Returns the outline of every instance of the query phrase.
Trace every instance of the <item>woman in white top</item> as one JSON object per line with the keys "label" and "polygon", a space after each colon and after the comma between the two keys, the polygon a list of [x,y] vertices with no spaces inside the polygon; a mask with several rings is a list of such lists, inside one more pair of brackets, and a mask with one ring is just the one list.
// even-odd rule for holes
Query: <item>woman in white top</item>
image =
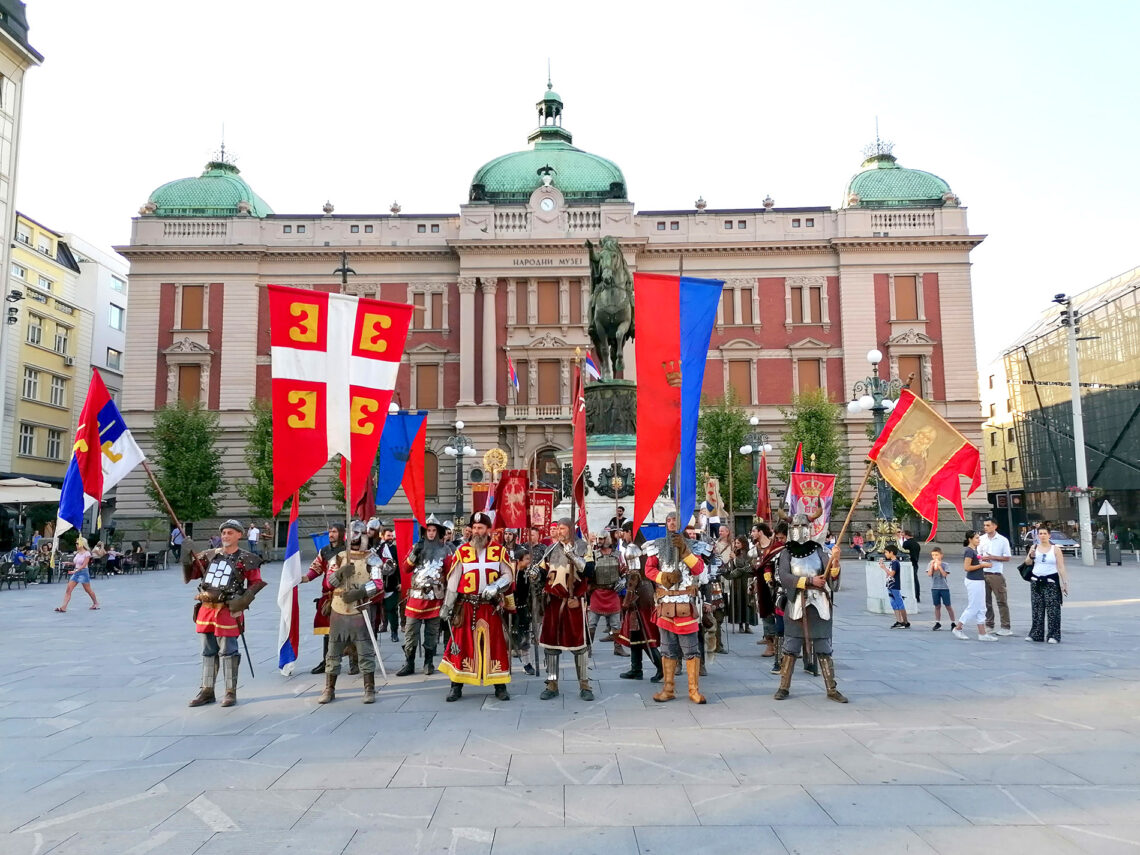
{"label": "woman in white top", "polygon": [[1057,644],[1060,640],[1061,607],[1063,596],[1069,593],[1062,549],[1050,542],[1050,531],[1046,525],[1037,528],[1037,544],[1030,549],[1025,563],[1033,568],[1030,579],[1032,623],[1030,633],[1025,640],[1039,643],[1046,640],[1046,622],[1048,626],[1047,641],[1051,644]]}
{"label": "woman in white top", "polygon": [[90,609],[95,610],[99,609],[99,605],[91,585],[91,580],[89,567],[92,555],[87,542],[83,537],[77,539],[76,552],[72,560],[74,568],[68,571],[69,579],[61,606],[54,610],[61,613],[66,612],[73,592],[77,586],[81,585],[92,601]]}

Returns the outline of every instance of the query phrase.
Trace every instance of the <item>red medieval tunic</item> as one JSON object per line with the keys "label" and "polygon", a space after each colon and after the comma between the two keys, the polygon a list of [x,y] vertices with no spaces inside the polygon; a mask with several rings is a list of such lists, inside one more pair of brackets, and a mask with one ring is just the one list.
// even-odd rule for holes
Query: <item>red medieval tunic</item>
{"label": "red medieval tunic", "polygon": [[337,568],[335,562],[335,556],[343,548],[329,545],[321,549],[313,561],[304,577],[304,581],[312,581],[320,577],[322,582],[320,597],[314,599],[316,606],[313,622],[313,635],[329,635],[330,619],[329,615],[325,614],[326,604],[330,604],[333,590],[331,579]]}
{"label": "red medieval tunic", "polygon": [[[195,611],[196,633],[211,633],[218,637],[238,637],[241,633],[244,620],[242,615],[234,616],[225,603],[200,602]],[[260,570],[261,559],[256,555],[245,550],[238,549],[235,553],[231,553],[235,573],[241,574],[245,582],[243,589],[259,585],[263,582]],[[206,550],[189,567],[189,579],[200,579],[204,577],[212,561],[216,558],[225,554],[221,548]]]}
{"label": "red medieval tunic", "polygon": [[[698,610],[698,606],[695,602],[689,609],[690,614],[668,617],[663,614],[659,603],[653,620],[658,628],[678,634],[693,634],[699,631],[702,617]],[[704,563],[700,558],[690,552],[679,562],[687,566],[693,580],[693,585],[697,585],[697,577],[705,572]],[[646,562],[645,573],[650,580],[657,582],[659,576],[663,570],[657,554],[650,554]]]}
{"label": "red medieval tunic", "polygon": [[546,601],[539,641],[541,646],[547,649],[577,651],[585,647],[585,597],[589,584],[582,571],[576,570],[562,554],[561,546],[555,546],[543,561],[541,567],[546,570],[546,581],[543,589]]}
{"label": "red medieval tunic", "polygon": [[490,544],[481,551],[470,543],[464,543],[453,554],[447,580],[447,590],[458,594],[451,620],[451,637],[439,670],[448,675],[451,681],[471,685],[487,685],[510,683],[510,657],[501,616],[495,605],[480,598],[482,590],[503,576],[511,577],[510,566],[503,561],[504,551],[500,545]]}

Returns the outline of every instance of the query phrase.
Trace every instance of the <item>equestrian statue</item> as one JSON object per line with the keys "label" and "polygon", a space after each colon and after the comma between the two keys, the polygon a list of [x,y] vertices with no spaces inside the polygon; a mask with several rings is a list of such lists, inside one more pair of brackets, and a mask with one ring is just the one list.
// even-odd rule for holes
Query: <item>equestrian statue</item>
{"label": "equestrian statue", "polygon": [[599,359],[599,368],[603,381],[612,381],[616,372],[624,369],[623,350],[626,341],[635,338],[633,281],[617,238],[605,236],[596,247],[587,239],[591,270],[591,297],[589,309],[588,330],[593,347]]}

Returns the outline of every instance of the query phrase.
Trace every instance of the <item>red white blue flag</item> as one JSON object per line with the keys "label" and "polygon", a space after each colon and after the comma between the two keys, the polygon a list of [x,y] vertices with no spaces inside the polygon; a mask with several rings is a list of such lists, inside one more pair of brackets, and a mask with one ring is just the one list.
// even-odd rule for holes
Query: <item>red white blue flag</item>
{"label": "red white blue flag", "polygon": [[298,587],[303,575],[303,566],[300,553],[298,529],[299,495],[295,493],[292,499],[289,525],[284,562],[280,578],[277,599],[280,610],[279,635],[279,669],[284,676],[292,676],[299,651],[299,620]]}
{"label": "red white blue flag", "polygon": [[591,354],[587,352],[584,365],[586,372],[596,380],[601,380],[601,374],[594,361]]}
{"label": "red white blue flag", "polygon": [[63,481],[56,530],[57,536],[70,528],[82,529],[84,512],[102,499],[105,492],[115,487],[125,476],[145,459],[104,384],[97,370],[93,370],[87,397],[80,417],[70,463]]}
{"label": "red white blue flag", "polygon": [[507,354],[507,365],[508,379],[510,383],[514,388],[517,394],[519,390],[519,381],[515,367],[509,354]]}

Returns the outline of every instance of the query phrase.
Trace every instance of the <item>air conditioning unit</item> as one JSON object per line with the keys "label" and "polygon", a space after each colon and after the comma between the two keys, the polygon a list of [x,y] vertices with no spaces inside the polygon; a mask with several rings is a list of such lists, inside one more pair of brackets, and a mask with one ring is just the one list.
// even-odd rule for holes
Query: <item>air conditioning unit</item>
{"label": "air conditioning unit", "polygon": [[74,357],[66,356],[63,359],[63,363],[65,367],[70,367],[74,366],[75,362]]}

